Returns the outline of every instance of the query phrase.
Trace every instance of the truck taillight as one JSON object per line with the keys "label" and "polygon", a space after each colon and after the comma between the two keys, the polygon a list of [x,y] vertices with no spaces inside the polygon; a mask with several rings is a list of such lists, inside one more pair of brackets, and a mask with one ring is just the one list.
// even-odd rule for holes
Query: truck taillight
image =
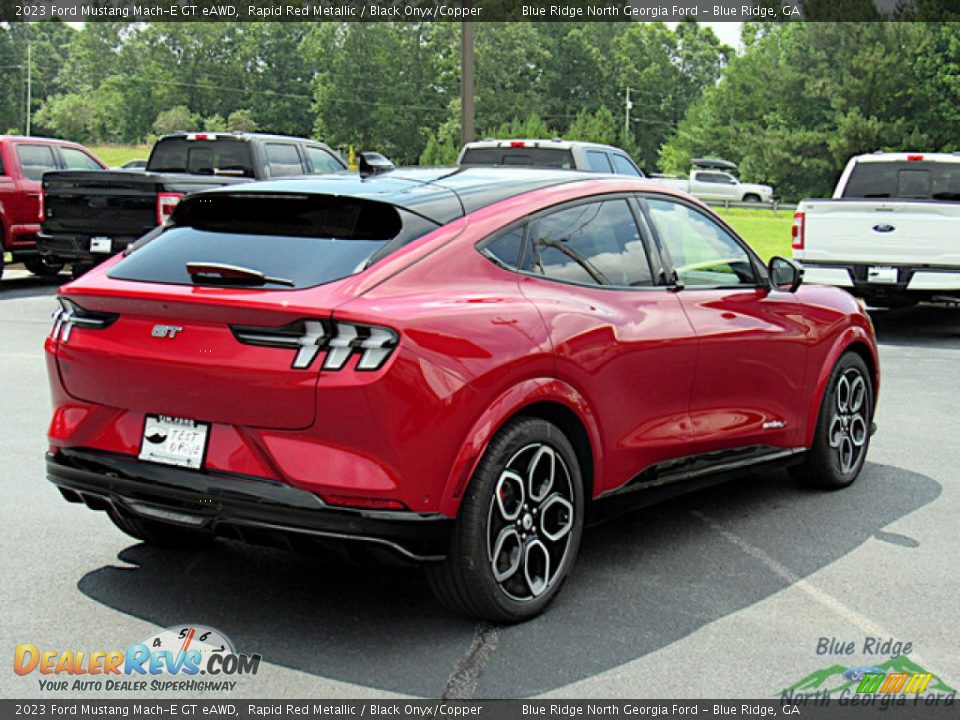
{"label": "truck taillight", "polygon": [[795,212],[791,229],[792,245],[793,250],[804,250],[805,228],[805,212]]}
{"label": "truck taillight", "polygon": [[183,193],[158,193],[157,198],[157,225],[164,225],[170,217],[183,196]]}
{"label": "truck taillight", "polygon": [[44,191],[40,190],[38,197],[38,222],[42,223],[45,219],[45,202]]}

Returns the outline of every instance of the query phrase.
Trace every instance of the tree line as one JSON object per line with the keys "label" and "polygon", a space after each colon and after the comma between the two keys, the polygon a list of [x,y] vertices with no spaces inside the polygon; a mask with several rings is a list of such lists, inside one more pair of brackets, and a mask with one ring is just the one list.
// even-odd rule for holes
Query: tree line
{"label": "tree line", "polygon": [[[740,53],[722,44],[710,29],[695,23],[527,23],[476,24],[476,126],[481,137],[558,136],[617,144],[630,151],[646,171],[686,172],[691,157],[714,154],[739,162],[744,180],[770,182],[787,198],[827,193],[850,154],[881,149],[954,150],[960,137],[960,23],[746,23]],[[459,23],[88,23],[81,28],[46,22],[0,25],[0,130],[24,131],[28,44],[30,48],[32,130],[88,143],[148,142],[153,136],[178,129],[259,130],[317,137],[334,146],[378,149],[399,163],[451,163],[459,144]],[[624,122],[626,89],[633,101],[629,125]]]}

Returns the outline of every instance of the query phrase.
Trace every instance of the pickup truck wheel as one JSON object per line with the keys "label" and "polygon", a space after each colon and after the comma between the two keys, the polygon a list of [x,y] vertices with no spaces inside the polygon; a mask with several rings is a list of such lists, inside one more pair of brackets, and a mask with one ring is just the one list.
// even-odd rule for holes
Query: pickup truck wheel
{"label": "pickup truck wheel", "polygon": [[575,561],[583,528],[584,496],[578,459],[570,442],[558,427],[539,418],[521,417],[508,422],[491,441],[465,493],[446,560],[426,567],[430,586],[441,603],[460,614],[493,622],[519,622],[541,614],[558,592]]}
{"label": "pickup truck wheel", "polygon": [[758,195],[752,194],[746,194],[743,199],[744,202],[753,203],[760,203],[761,199]]}
{"label": "pickup truck wheel", "polygon": [[861,471],[869,448],[874,399],[870,373],[863,359],[855,352],[846,352],[839,360],[832,373],[823,396],[812,448],[802,464],[791,468],[791,474],[800,484],[825,489],[840,489],[852,484]]}
{"label": "pickup truck wheel", "polygon": [[117,527],[127,535],[151,545],[173,549],[185,550],[190,549],[199,549],[213,541],[215,535],[211,532],[150,519],[133,516],[112,508],[108,513],[109,517]]}
{"label": "pickup truck wheel", "polygon": [[44,256],[34,256],[24,259],[24,265],[28,271],[37,276],[46,278],[55,277],[63,270],[65,263],[56,261]]}

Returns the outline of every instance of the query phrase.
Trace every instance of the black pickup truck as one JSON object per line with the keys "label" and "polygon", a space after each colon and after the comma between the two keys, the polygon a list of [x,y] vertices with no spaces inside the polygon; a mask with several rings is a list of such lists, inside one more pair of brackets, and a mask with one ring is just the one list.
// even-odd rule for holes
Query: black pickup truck
{"label": "black pickup truck", "polygon": [[44,218],[38,240],[38,252],[52,261],[72,264],[75,274],[119,251],[167,219],[183,195],[214,187],[269,178],[340,172],[347,166],[336,153],[323,143],[295,137],[249,133],[197,133],[165,135],[154,145],[145,170],[46,172],[43,177]]}

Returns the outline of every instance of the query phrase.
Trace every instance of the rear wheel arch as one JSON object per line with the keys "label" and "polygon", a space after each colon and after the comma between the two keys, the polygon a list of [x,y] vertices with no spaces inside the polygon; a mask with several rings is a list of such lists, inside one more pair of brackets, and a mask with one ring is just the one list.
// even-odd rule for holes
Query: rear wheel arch
{"label": "rear wheel arch", "polygon": [[562,430],[574,449],[580,464],[586,501],[592,499],[594,488],[602,488],[602,456],[599,427],[585,399],[570,385],[554,378],[536,378],[525,381],[508,390],[495,400],[472,426],[448,476],[439,510],[452,518],[459,514],[459,506],[479,464],[490,443],[506,424],[519,417],[530,417],[542,419],[552,423]]}

